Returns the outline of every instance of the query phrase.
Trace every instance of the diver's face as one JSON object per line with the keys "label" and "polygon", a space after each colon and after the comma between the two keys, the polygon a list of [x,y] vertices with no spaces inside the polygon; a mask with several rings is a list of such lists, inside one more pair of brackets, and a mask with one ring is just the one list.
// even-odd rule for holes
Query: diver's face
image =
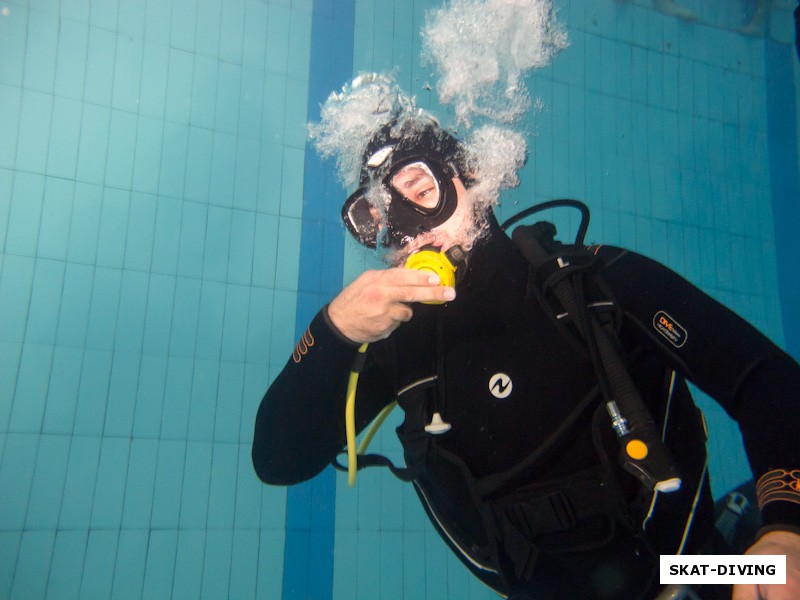
{"label": "diver's face", "polygon": [[[473,233],[474,217],[471,209],[471,205],[467,197],[468,192],[459,178],[454,178],[453,183],[457,193],[458,204],[454,213],[447,221],[429,231],[415,237],[398,250],[396,264],[402,264],[408,256],[426,246],[435,246],[440,252],[445,252],[454,246],[458,245],[467,250],[471,247],[473,240]],[[423,185],[417,189],[424,189]]]}
{"label": "diver's face", "polygon": [[390,185],[406,199],[417,206],[424,209],[433,209],[438,206],[440,198],[440,191],[434,175],[424,163],[418,162],[402,168],[392,177]]}

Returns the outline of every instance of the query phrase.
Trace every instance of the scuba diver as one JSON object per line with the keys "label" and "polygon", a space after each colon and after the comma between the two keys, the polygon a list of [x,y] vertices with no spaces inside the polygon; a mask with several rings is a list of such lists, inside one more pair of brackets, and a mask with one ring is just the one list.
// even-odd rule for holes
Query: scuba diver
{"label": "scuba diver", "polygon": [[[314,317],[292,356],[267,391],[257,413],[252,455],[256,475],[268,485],[291,485],[313,478],[352,444],[352,438],[395,402],[404,410],[404,421],[397,429],[406,464],[398,467],[379,455],[349,453],[348,469],[382,464],[413,485],[435,529],[467,568],[497,593],[508,598],[652,599],[660,593],[658,565],[661,554],[731,553],[718,544],[707,468],[704,421],[690,394],[687,379],[714,398],[739,424],[755,478],[762,525],[747,553],[787,555],[787,585],[736,585],[735,600],[800,598],[800,448],[795,437],[800,417],[800,366],[752,326],[669,269],[641,255],[615,247],[559,243],[547,225],[518,226],[510,239],[490,209],[475,210],[470,198],[481,182],[464,144],[424,114],[388,119],[373,136],[363,156],[359,186],[341,210],[346,228],[360,244],[384,252],[392,267],[363,272]],[[711,586],[696,591],[702,599],[730,596],[730,588]]]}

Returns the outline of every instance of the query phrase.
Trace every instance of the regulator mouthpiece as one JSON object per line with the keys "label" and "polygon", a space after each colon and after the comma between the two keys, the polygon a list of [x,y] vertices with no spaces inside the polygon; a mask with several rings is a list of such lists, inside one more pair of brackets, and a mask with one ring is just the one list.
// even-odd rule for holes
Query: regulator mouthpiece
{"label": "regulator mouthpiece", "polygon": [[[460,246],[455,246],[443,253],[431,246],[427,246],[407,258],[405,268],[432,272],[438,275],[442,286],[454,287],[456,283],[456,273],[459,267],[464,263],[466,254]],[[423,302],[427,304],[443,304],[444,302],[435,300]]]}

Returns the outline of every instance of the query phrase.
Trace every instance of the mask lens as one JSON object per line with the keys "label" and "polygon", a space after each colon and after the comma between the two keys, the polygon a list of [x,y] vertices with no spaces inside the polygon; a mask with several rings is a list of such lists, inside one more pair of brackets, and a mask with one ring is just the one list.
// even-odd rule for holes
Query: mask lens
{"label": "mask lens", "polygon": [[368,201],[364,190],[359,190],[346,201],[342,211],[342,217],[348,229],[361,244],[372,248],[376,247],[378,234],[381,228],[381,219],[379,210]]}
{"label": "mask lens", "polygon": [[437,180],[429,166],[422,162],[414,162],[402,167],[391,177],[390,184],[395,191],[416,207],[425,211],[431,211],[439,207],[441,196],[441,191]]}

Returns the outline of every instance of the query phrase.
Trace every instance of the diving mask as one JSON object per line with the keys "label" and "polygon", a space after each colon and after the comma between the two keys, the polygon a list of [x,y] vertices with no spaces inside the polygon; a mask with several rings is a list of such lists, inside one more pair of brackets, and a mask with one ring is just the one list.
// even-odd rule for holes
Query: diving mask
{"label": "diving mask", "polygon": [[342,210],[342,217],[350,233],[364,246],[375,248],[380,244],[384,246],[399,248],[415,237],[431,230],[447,221],[454,213],[458,202],[457,193],[452,179],[458,175],[452,165],[445,165],[429,158],[411,156],[394,164],[379,181],[375,178],[355,191],[346,201]]}

